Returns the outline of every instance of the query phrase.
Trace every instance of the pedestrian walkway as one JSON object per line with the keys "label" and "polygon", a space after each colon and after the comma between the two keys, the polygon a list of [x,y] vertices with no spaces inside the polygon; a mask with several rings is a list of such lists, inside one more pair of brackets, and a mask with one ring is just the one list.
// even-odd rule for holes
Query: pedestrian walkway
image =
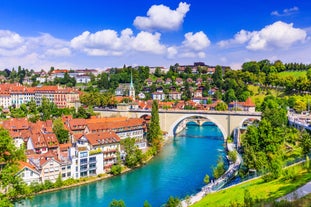
{"label": "pedestrian walkway", "polygon": [[301,187],[290,193],[276,200],[278,201],[285,200],[289,201],[293,201],[311,193],[311,181]]}
{"label": "pedestrian walkway", "polygon": [[[213,180],[208,184],[206,186],[202,187],[201,191],[196,194],[191,196],[188,199],[181,201],[182,207],[186,207],[195,203],[200,200],[206,195],[210,193],[214,192],[220,189],[229,181],[235,176],[239,169],[242,159],[240,155],[238,153],[237,159],[234,163],[230,163],[229,167],[225,173],[219,178],[214,181]],[[229,152],[235,150],[234,144],[232,143],[227,143],[227,148]]]}

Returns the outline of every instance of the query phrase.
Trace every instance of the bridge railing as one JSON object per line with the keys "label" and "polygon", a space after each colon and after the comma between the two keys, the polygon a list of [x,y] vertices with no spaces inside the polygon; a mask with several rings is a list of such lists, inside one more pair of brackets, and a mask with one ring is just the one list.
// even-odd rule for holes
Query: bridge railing
{"label": "bridge railing", "polygon": [[[261,116],[262,113],[260,112],[239,111],[223,111],[205,110],[189,110],[171,109],[159,109],[159,113],[182,113],[201,114],[219,114],[238,115],[246,115],[257,116]],[[147,113],[151,113],[151,110],[135,109],[122,110],[114,109],[97,108],[93,110],[96,111],[101,111],[120,112],[132,112]]]}

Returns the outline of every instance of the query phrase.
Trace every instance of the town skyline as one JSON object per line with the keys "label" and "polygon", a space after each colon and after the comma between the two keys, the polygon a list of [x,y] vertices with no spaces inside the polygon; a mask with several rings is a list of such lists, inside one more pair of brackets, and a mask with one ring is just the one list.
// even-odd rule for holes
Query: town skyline
{"label": "town skyline", "polygon": [[0,3],[0,16],[2,20],[0,28],[0,67],[11,69],[20,65],[26,68],[38,70],[52,67],[59,68],[87,68],[104,69],[112,67],[133,66],[143,65],[168,67],[177,63],[182,64],[189,64],[200,61],[212,65],[226,65],[238,70],[243,62],[253,60],[268,59],[273,61],[279,59],[285,62],[297,62],[310,63],[307,54],[311,53],[310,36],[311,29],[309,12],[311,7],[310,2],[294,1],[271,2],[259,1],[253,2],[241,1],[237,4],[224,1],[217,2],[207,1],[158,1],[104,2],[97,0],[87,1],[48,1],[41,3],[33,0],[25,2],[15,0]]}

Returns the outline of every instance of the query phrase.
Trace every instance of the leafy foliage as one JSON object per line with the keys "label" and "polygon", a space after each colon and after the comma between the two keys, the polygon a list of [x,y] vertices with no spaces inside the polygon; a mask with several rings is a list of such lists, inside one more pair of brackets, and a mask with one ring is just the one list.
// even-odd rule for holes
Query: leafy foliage
{"label": "leafy foliage", "polygon": [[223,159],[220,155],[217,162],[217,166],[214,168],[213,169],[213,175],[215,179],[217,179],[222,175],[225,173],[225,167]]}
{"label": "leafy foliage", "polygon": [[164,206],[167,207],[181,207],[181,203],[180,199],[176,197],[170,196],[168,200],[165,204]]}
{"label": "leafy foliage", "polygon": [[53,131],[55,134],[60,144],[68,142],[69,138],[69,131],[64,128],[64,125],[61,118],[58,118],[53,121]]}
{"label": "leafy foliage", "polygon": [[126,206],[123,200],[116,200],[114,199],[109,205],[109,207],[126,207]]}
{"label": "leafy foliage", "polygon": [[148,127],[148,131],[147,138],[150,145],[155,148],[158,153],[161,150],[162,146],[162,136],[159,122],[158,103],[155,99],[152,104],[151,120],[150,123]]}
{"label": "leafy foliage", "polygon": [[7,130],[1,128],[0,131],[0,164],[2,168],[0,171],[0,185],[2,189],[6,189],[6,193],[0,192],[0,204],[3,206],[14,206],[14,203],[20,201],[25,198],[31,197],[31,191],[29,187],[24,183],[20,177],[16,175],[19,170],[18,165],[18,161],[26,159],[25,158],[24,148],[18,149],[16,148]]}
{"label": "leafy foliage", "polygon": [[135,167],[139,164],[142,164],[143,159],[143,155],[141,150],[135,145],[135,139],[131,138],[127,138],[123,140],[121,140],[121,144],[123,147],[126,154],[125,161],[125,165],[131,168]]}

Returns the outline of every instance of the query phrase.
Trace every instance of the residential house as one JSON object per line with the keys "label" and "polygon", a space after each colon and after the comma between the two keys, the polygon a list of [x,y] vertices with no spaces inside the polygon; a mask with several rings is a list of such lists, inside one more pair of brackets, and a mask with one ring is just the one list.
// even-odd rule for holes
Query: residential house
{"label": "residential house", "polygon": [[40,173],[34,166],[29,163],[21,161],[19,161],[19,170],[17,174],[16,175],[22,178],[22,179],[26,184],[30,185],[32,183],[39,183],[41,182]]}
{"label": "residential house", "polygon": [[181,96],[182,94],[180,92],[176,91],[170,91],[168,94],[168,98],[171,100],[181,100]]}
{"label": "residential house", "polygon": [[214,74],[215,70],[215,67],[208,67],[207,70],[207,74],[211,74],[210,75]]}
{"label": "residential house", "polygon": [[149,79],[145,79],[147,80],[145,81],[147,86],[152,86],[153,82],[151,78],[147,78]]}
{"label": "residential house", "polygon": [[0,95],[0,106],[4,109],[10,108],[8,107],[12,105],[11,102],[12,104],[11,95],[7,92],[1,92]]}
{"label": "residential house", "polygon": [[172,82],[171,78],[167,78],[165,81],[165,85],[171,85],[172,83]]}
{"label": "residential house", "polygon": [[120,138],[120,139],[131,138],[135,139],[136,143],[136,145],[140,147],[141,148],[145,148],[146,146],[145,132],[146,130],[146,124],[144,120],[140,118],[129,118],[129,119],[122,117],[121,117],[117,119],[110,118],[106,119],[94,119],[88,120],[87,126],[84,132],[84,134],[95,133],[108,132],[112,131],[116,133]]}
{"label": "residential house", "polygon": [[165,100],[165,94],[162,92],[156,92],[152,93],[152,100],[157,100],[161,101]]}
{"label": "residential house", "polygon": [[183,85],[183,79],[181,78],[176,78],[175,83],[178,87],[179,86]]}
{"label": "residential house", "polygon": [[193,79],[191,78],[187,78],[186,82],[187,80],[187,83],[192,84],[193,83]]}
{"label": "residential house", "polygon": [[141,99],[145,99],[146,97],[146,95],[142,92],[141,91],[138,95],[138,98]]}
{"label": "residential house", "polygon": [[197,98],[201,98],[203,95],[202,90],[197,89],[197,90],[194,91],[194,97]]}
{"label": "residential house", "polygon": [[118,96],[123,96],[128,95],[130,87],[130,84],[129,83],[125,83],[123,84],[119,84],[119,85],[115,91],[115,95]]}
{"label": "residential house", "polygon": [[104,156],[102,152],[101,151],[91,150],[89,143],[85,136],[81,136],[81,138],[77,140],[75,151],[75,155],[73,158],[73,168],[75,169],[74,176],[77,180],[77,178],[92,176],[98,175],[104,173]]}
{"label": "residential house", "polygon": [[163,84],[163,79],[161,78],[157,78],[156,83],[156,84],[161,85]]}
{"label": "residential house", "polygon": [[201,78],[197,78],[196,81],[196,85],[201,85],[203,83],[203,79]]}
{"label": "residential house", "polygon": [[115,132],[111,131],[110,132],[106,132],[96,133],[85,134],[84,136],[88,141],[91,147],[91,150],[100,151],[103,153],[104,163],[103,161],[104,169],[106,170],[110,168],[111,166],[117,162],[117,153],[120,152],[120,138]]}
{"label": "residential house", "polygon": [[244,102],[232,102],[228,104],[228,110],[235,110],[242,111],[255,112],[255,105],[252,101],[251,98],[249,98]]}
{"label": "residential house", "polygon": [[76,82],[79,83],[86,84],[90,82],[91,80],[90,76],[86,75],[77,75],[76,77],[75,75]]}
{"label": "residential house", "polygon": [[61,164],[56,155],[51,152],[48,152],[50,153],[46,153],[43,157],[43,155],[39,158],[30,158],[29,161],[34,167],[35,165],[36,170],[40,172],[41,182],[44,182],[48,180],[54,183],[61,174]]}

